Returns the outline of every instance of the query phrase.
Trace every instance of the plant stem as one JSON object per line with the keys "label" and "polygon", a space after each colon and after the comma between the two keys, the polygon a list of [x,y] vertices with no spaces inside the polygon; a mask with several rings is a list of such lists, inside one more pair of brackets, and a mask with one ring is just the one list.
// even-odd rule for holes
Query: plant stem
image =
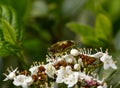
{"label": "plant stem", "polygon": [[18,53],[16,53],[16,55],[23,63],[22,64],[26,67],[28,67],[28,64],[27,59],[25,55],[23,50],[22,50]]}

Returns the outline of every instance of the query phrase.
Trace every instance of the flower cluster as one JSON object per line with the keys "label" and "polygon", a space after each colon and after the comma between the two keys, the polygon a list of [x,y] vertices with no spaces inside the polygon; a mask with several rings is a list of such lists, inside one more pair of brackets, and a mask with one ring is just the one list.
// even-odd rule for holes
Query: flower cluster
{"label": "flower cluster", "polygon": [[18,69],[17,67],[14,71],[12,68],[8,69],[9,74],[3,74],[7,77],[3,80],[5,81],[9,80],[13,80],[13,84],[16,86],[22,86],[23,88],[27,88],[30,86],[35,86],[38,88],[56,88],[58,84],[63,84],[69,88],[79,86],[79,88],[107,88],[107,84],[105,82],[105,78],[99,79],[99,76],[96,71],[97,69],[103,66],[103,69],[106,70],[111,69],[109,68],[116,69],[117,69],[117,67],[112,59],[112,56],[108,55],[108,54],[107,50],[105,53],[101,51],[99,52],[98,50],[95,54],[91,54],[91,50],[79,49],[71,49],[70,51],[66,52],[63,54],[54,56],[50,55],[47,55],[46,59],[47,63],[46,64],[37,62],[34,62],[29,71],[18,71]]}

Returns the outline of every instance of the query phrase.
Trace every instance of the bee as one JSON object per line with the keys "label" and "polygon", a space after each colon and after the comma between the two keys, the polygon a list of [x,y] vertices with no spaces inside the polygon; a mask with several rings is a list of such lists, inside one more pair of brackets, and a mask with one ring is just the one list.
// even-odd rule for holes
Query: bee
{"label": "bee", "polygon": [[48,48],[48,53],[53,56],[61,55],[66,52],[71,48],[75,46],[75,42],[71,40],[67,40],[63,41],[60,41],[50,46],[52,47]]}

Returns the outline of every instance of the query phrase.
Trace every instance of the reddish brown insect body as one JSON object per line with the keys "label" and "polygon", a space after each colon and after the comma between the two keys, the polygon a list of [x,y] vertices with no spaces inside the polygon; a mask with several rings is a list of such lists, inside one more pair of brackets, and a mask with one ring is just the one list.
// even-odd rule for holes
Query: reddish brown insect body
{"label": "reddish brown insect body", "polygon": [[90,65],[97,60],[96,59],[96,58],[85,55],[81,54],[79,55],[85,65]]}

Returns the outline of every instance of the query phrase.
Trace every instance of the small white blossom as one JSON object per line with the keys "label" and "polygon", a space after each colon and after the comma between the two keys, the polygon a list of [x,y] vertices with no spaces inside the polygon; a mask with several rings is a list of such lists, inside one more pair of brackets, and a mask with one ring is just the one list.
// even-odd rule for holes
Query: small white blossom
{"label": "small white blossom", "polygon": [[112,56],[110,56],[107,54],[103,54],[103,55],[100,59],[104,64],[104,69],[106,70],[110,68],[110,67],[114,69],[117,69],[117,67],[113,61],[112,58]]}
{"label": "small white blossom", "polygon": [[65,55],[61,58],[64,58],[67,63],[76,63],[76,58],[74,56],[66,54],[67,55]]}
{"label": "small white blossom", "polygon": [[54,66],[50,63],[44,66],[46,70],[45,71],[48,76],[52,78],[54,78],[54,76],[56,72],[56,70]]}
{"label": "small white blossom", "polygon": [[69,76],[65,78],[64,83],[68,85],[68,88],[71,87],[72,87],[78,82],[79,74],[78,72],[72,72],[72,73],[68,75]]}
{"label": "small white blossom", "polygon": [[84,73],[85,72],[81,72],[80,71],[79,76],[81,80],[85,79],[85,81],[90,81],[94,78],[91,76],[89,76]]}
{"label": "small white blossom", "polygon": [[14,70],[13,71],[8,68],[9,75],[8,73],[8,75],[4,74],[6,77],[3,81],[6,81],[10,79],[10,80],[14,79],[15,76],[16,78],[16,72],[18,68],[17,68]]}
{"label": "small white blossom", "polygon": [[33,78],[32,80],[31,76],[19,75],[15,77],[13,83],[15,86],[22,86],[24,88],[28,88],[28,86],[30,86],[33,82]]}
{"label": "small white blossom", "polygon": [[99,86],[96,88],[103,88],[103,86]]}
{"label": "small white blossom", "polygon": [[72,72],[72,70],[71,66],[67,65],[69,66],[66,66],[66,71],[67,73]]}
{"label": "small white blossom", "polygon": [[56,81],[58,83],[63,83],[63,82],[69,86],[67,87],[71,87],[75,85],[78,81],[79,73],[77,72],[73,72],[71,67],[69,66],[65,67],[61,67],[60,70],[58,70]]}
{"label": "small white blossom", "polygon": [[56,82],[59,83],[63,83],[64,82],[64,78],[66,73],[65,67],[63,67],[61,66],[59,70],[58,69],[56,76],[57,74]]}
{"label": "small white blossom", "polygon": [[71,67],[70,66],[64,67],[61,66],[59,70],[57,71],[57,75],[56,82],[59,83],[65,82],[64,81],[72,72]]}
{"label": "small white blossom", "polygon": [[63,61],[63,58],[59,57],[54,58],[59,62],[59,61]]}
{"label": "small white blossom", "polygon": [[31,73],[31,75],[37,75],[38,70],[38,66],[34,66],[29,69],[29,70]]}
{"label": "small white blossom", "polygon": [[75,70],[80,70],[80,64],[75,64],[74,67]]}
{"label": "small white blossom", "polygon": [[79,54],[78,50],[76,49],[72,49],[70,52],[71,55],[76,56]]}
{"label": "small white blossom", "polygon": [[73,63],[73,59],[69,58],[67,61],[67,63]]}

